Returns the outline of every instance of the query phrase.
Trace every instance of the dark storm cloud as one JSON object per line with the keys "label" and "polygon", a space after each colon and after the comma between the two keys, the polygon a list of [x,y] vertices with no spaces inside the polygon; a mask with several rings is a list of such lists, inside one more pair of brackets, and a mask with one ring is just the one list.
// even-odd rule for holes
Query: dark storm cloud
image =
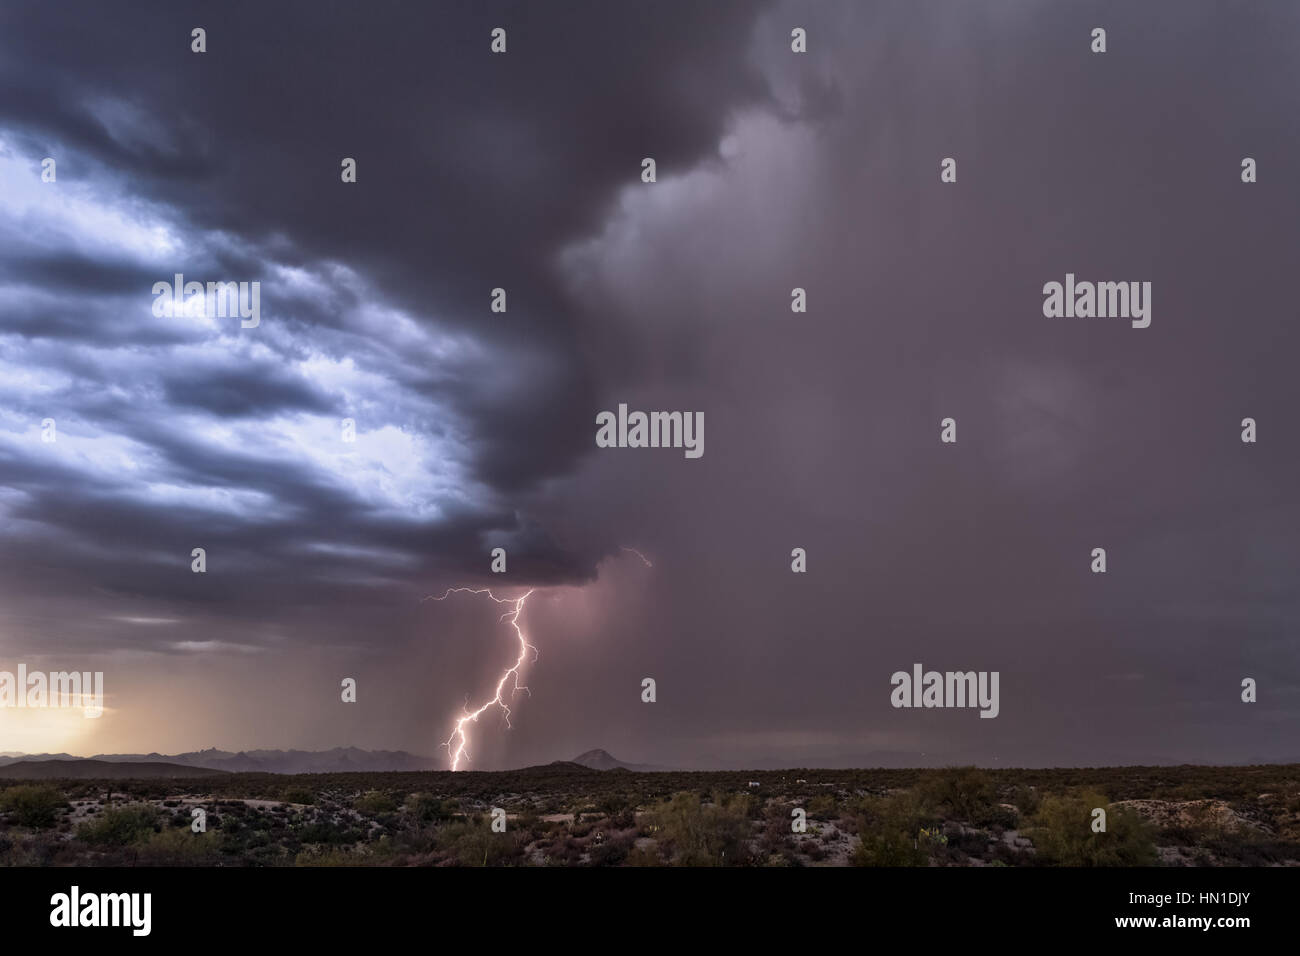
{"label": "dark storm cloud", "polygon": [[173,376],[164,376],[163,382],[167,401],[173,406],[199,408],[218,416],[244,417],[291,409],[325,412],[333,407],[308,382],[286,376],[274,365],[267,363],[262,365],[210,369],[187,369]]}
{"label": "dark storm cloud", "polygon": [[[762,84],[742,62],[756,3],[714,3],[690,12],[647,4],[567,4],[561,17],[525,3],[501,7],[376,5],[360,15],[343,6],[324,16],[318,4],[236,4],[218,9],[160,4],[126,19],[100,7],[56,17],[40,6],[24,12],[22,43],[6,59],[3,108],[34,137],[70,144],[127,178],[134,193],[182,211],[190,226],[261,240],[288,237],[280,259],[288,264],[341,260],[365,275],[385,297],[412,312],[487,339],[528,341],[551,355],[544,378],[524,383],[530,396],[465,407],[484,443],[484,477],[513,491],[547,475],[562,474],[586,445],[586,430],[556,425],[585,418],[593,396],[588,371],[576,362],[569,305],[556,287],[551,261],[561,244],[594,225],[618,186],[635,180],[641,158],[652,150],[664,170],[687,168],[716,142],[720,123],[740,104],[762,95]],[[501,22],[511,25],[510,54],[493,58],[486,46],[490,29]],[[501,322],[487,312],[488,292],[499,285],[511,293],[510,318]],[[209,53],[199,58],[188,51],[188,31],[201,20],[209,34]],[[361,174],[356,189],[339,188],[339,160],[357,157]]]}
{"label": "dark storm cloud", "polygon": [[[253,553],[323,536],[366,539],[377,531],[355,490],[341,488],[316,463],[286,461],[272,450],[212,446],[202,419],[230,420],[310,413],[357,418],[363,431],[389,422],[443,441],[456,466],[445,515],[478,513],[472,524],[515,547],[515,570],[540,581],[591,574],[596,555],[564,551],[498,495],[525,492],[543,479],[563,475],[586,450],[594,386],[552,261],[564,243],[596,223],[619,186],[636,180],[641,157],[653,149],[662,169],[689,168],[738,105],[763,96],[757,72],[742,63],[757,4],[712,4],[706,10],[582,4],[545,16],[526,3],[479,10],[388,4],[323,12],[319,4],[148,5],[127,17],[92,4],[55,13],[37,4],[7,9],[0,122],[15,159],[28,163],[35,178],[42,155],[58,157],[59,187],[90,205],[112,201],[121,219],[140,226],[139,243],[124,256],[112,235],[88,247],[73,208],[63,237],[46,225],[33,233],[14,217],[4,275],[13,294],[5,309],[7,330],[30,339],[78,340],[75,351],[43,351],[47,366],[74,377],[78,392],[61,423],[67,436],[110,429],[129,455],[148,455],[160,480],[232,492],[229,514],[204,517],[212,502],[159,502],[156,522],[142,521],[136,501],[121,504],[113,496],[134,487],[110,479],[97,490],[91,520],[79,520],[80,533],[145,549],[164,546],[141,531],[152,526],[239,527],[238,543]],[[279,336],[247,337],[227,346],[191,332],[194,349],[174,348],[152,361],[110,350],[123,345],[186,345],[176,320],[148,316],[125,296],[184,272],[188,280],[261,280],[268,323],[279,322]],[[94,478],[86,470],[41,469],[39,483],[16,467],[10,478],[29,497],[15,508],[29,521],[60,524]],[[412,512],[382,522],[424,568],[478,569],[482,548],[438,553],[435,532],[442,520]],[[276,368],[315,355],[364,367],[384,379],[347,390],[316,387],[303,371]],[[447,341],[446,356],[390,341],[391,319],[358,319],[364,304],[399,313]],[[488,52],[489,29],[504,22],[510,29],[509,55]],[[359,184],[345,189],[338,181],[343,156],[357,157]],[[491,314],[489,291],[503,285],[511,296],[507,316]],[[189,30],[202,24],[209,36],[209,53],[189,52]],[[165,228],[171,242],[151,249],[149,229]],[[36,405],[13,400],[22,415],[44,417]],[[285,270],[310,276],[305,284],[284,281]]]}
{"label": "dark storm cloud", "polygon": [[[654,760],[686,750],[723,762],[946,763],[1295,759],[1295,742],[1279,730],[1294,714],[1300,675],[1293,635],[1300,613],[1290,571],[1298,564],[1293,360],[1298,339],[1289,289],[1300,143],[1294,124],[1296,9],[1270,5],[1251,26],[1215,4],[1180,6],[1178,38],[1162,33],[1169,8],[914,4],[787,6],[761,22],[756,48],[779,49],[792,22],[809,28],[808,59],[770,56],[774,97],[801,119],[757,110],[731,130],[730,158],[631,203],[569,257],[575,287],[601,304],[588,333],[614,361],[600,366],[635,407],[703,407],[711,446],[699,465],[627,452],[598,457],[555,510],[592,528],[613,522],[655,557],[657,600],[625,625],[634,635],[592,669],[629,680],[641,669],[674,694],[649,735],[628,730],[626,747]],[[998,720],[890,709],[888,676],[920,660],[927,668],[1001,670],[1003,706]],[[1070,271],[1082,278],[1153,280],[1154,324],[1143,331],[1113,320],[1044,319],[1041,285]],[[646,722],[615,677],[607,694],[562,726],[576,733],[593,713],[620,712],[633,728]],[[1240,678],[1268,674],[1270,701],[1241,704]],[[1238,178],[1246,154],[1275,170],[1264,191]],[[1242,417],[1271,421],[1268,447],[1239,442]],[[539,666],[560,674],[580,665],[563,643]],[[789,573],[789,549],[808,548],[808,578]],[[1111,53],[1089,54],[1090,29],[1108,27]],[[789,290],[808,288],[809,314],[789,313]],[[957,418],[958,445],[939,444],[939,420]],[[1108,574],[1090,574],[1089,553],[1107,547]],[[957,157],[959,182],[940,184],[939,163]],[[820,90],[813,123],[803,113],[810,88]]]}
{"label": "dark storm cloud", "polygon": [[90,294],[115,294],[138,293],[141,288],[151,285],[155,274],[135,263],[102,261],[86,256],[63,254],[35,257],[24,257],[10,254],[0,266],[0,281],[7,283],[24,283],[39,287],[51,287],[62,291]]}

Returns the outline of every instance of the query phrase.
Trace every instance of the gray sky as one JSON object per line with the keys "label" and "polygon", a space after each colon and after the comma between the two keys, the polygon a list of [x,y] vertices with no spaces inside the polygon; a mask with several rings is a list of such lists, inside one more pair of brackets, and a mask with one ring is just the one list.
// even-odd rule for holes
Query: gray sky
{"label": "gray sky", "polygon": [[[0,750],[95,752],[352,745],[436,754],[463,703],[481,704],[515,651],[499,606],[469,596],[421,603],[451,586],[492,587],[509,598],[535,587],[519,620],[537,650],[508,730],[491,711],[472,729],[472,767],[526,766],[602,747],[625,759],[676,767],[1298,761],[1300,520],[1294,277],[1300,160],[1300,9],[1292,3],[837,3],[137,4],[5,4],[0,20],[0,668],[103,670],[108,696],[104,718],[0,709]],[[704,412],[706,453],[594,447],[596,413],[629,407]],[[892,709],[890,675],[917,662],[932,670],[1000,671],[1000,711]],[[1044,318],[1042,286],[1070,272],[1082,280],[1152,282],[1152,320]],[[262,322],[153,315],[152,285],[178,273],[200,281],[260,281]],[[507,549],[508,573],[488,574],[489,550]],[[339,702],[343,676],[359,680],[358,703]],[[808,573],[790,572],[791,548],[808,549]],[[1258,703],[1240,702],[1242,677],[1258,680]],[[341,158],[357,158],[358,182],[340,182]],[[1092,548],[1107,549],[1107,574],[1090,573]],[[790,52],[794,26],[808,30],[808,53]],[[808,290],[808,313],[790,312],[794,286]],[[942,158],[957,159],[957,183],[940,183]],[[492,288],[507,289],[508,312],[489,311]],[[207,549],[207,574],[190,572],[193,547]],[[957,419],[957,443],[939,442],[944,417]],[[509,33],[505,55],[488,50],[496,26]],[[1245,416],[1258,421],[1258,443],[1239,440]],[[1245,156],[1258,161],[1258,183],[1240,182]],[[207,29],[207,53],[190,52],[194,26]],[[656,678],[658,702],[641,702],[642,678]],[[645,156],[657,159],[658,182],[640,182]],[[1096,26],[1107,29],[1107,53],[1089,52]],[[41,182],[42,158],[57,160],[57,182]],[[340,441],[342,418],[356,420],[357,442]]]}

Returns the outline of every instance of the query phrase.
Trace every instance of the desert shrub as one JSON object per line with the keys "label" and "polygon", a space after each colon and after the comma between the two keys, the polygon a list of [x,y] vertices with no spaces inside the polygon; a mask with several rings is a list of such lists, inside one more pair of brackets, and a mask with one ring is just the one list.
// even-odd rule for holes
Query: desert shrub
{"label": "desert shrub", "polygon": [[84,824],[78,829],[78,837],[84,842],[99,846],[125,846],[154,835],[158,827],[158,815],[156,810],[148,804],[133,804],[122,807],[107,809],[95,819]]}
{"label": "desert shrub", "polygon": [[335,845],[352,844],[360,841],[363,837],[363,833],[356,828],[336,826],[322,821],[312,821],[296,829],[296,837],[302,844],[331,844]]}
{"label": "desert shrub", "polygon": [[59,813],[66,805],[62,793],[57,789],[47,786],[22,785],[7,789],[0,794],[0,810],[14,815],[15,822],[20,826],[36,829],[43,829],[53,827],[57,820]]}
{"label": "desert shrub", "polygon": [[612,816],[628,808],[630,802],[627,796],[618,792],[606,792],[599,796],[595,803],[598,810],[608,816]]}
{"label": "desert shrub", "polygon": [[56,833],[46,831],[34,833],[13,838],[7,837],[0,839],[0,865],[30,867],[55,865],[58,855],[66,850],[66,845]]}
{"label": "desert shrub", "polygon": [[759,837],[758,845],[761,853],[769,859],[776,856],[793,858],[791,820],[792,806],[787,803],[774,801],[764,809],[763,825]]}
{"label": "desert shrub", "polygon": [[148,865],[173,866],[190,866],[211,865],[219,861],[220,847],[220,835],[215,833],[195,833],[187,829],[168,829],[153,834],[141,845],[139,862]]}
{"label": "desert shrub", "polygon": [[1041,794],[1035,787],[1018,784],[1011,789],[1008,801],[1016,807],[1022,815],[1031,816],[1037,812],[1041,804]]}
{"label": "desert shrub", "polygon": [[745,839],[749,832],[748,817],[753,805],[747,794],[738,794],[725,805],[702,803],[698,794],[691,792],[680,792],[651,811],[652,826],[658,838],[672,845],[674,863],[687,866],[706,866],[733,865],[745,859]]}
{"label": "desert shrub", "polygon": [[951,818],[980,825],[989,823],[995,807],[996,790],[989,776],[978,768],[972,766],[946,769],[926,777],[917,789],[922,799]]}
{"label": "desert shrub", "polygon": [[315,802],[315,794],[309,789],[302,787],[288,787],[282,793],[280,799],[286,803],[308,805],[313,805]]}
{"label": "desert shrub", "polygon": [[629,852],[625,860],[625,866],[662,866],[664,863],[656,847],[638,847],[634,846]]}
{"label": "desert shrub", "polygon": [[910,791],[903,792],[881,797],[866,797],[859,805],[859,826],[885,826],[899,829],[914,836],[921,827],[938,827],[942,822],[941,815]]}
{"label": "desert shrub", "polygon": [[759,799],[750,792],[716,788],[712,792],[711,801],[714,806],[722,809],[736,816],[747,819],[758,819],[762,818],[765,801]]}
{"label": "desert shrub", "polygon": [[293,865],[299,867],[334,867],[363,865],[372,861],[367,857],[352,851],[337,847],[321,847],[313,846],[304,848],[294,857]]}
{"label": "desert shrub", "polygon": [[397,803],[390,795],[381,791],[369,791],[356,799],[353,804],[354,809],[362,813],[373,815],[397,811]]}
{"label": "desert shrub", "polygon": [[836,801],[834,796],[830,794],[820,794],[809,800],[806,807],[808,817],[821,820],[833,819],[836,814]]}
{"label": "desert shrub", "polygon": [[978,826],[989,828],[999,828],[1003,830],[1016,829],[1022,816],[1015,808],[994,803],[976,822]]}
{"label": "desert shrub", "polygon": [[[1045,797],[1025,833],[1034,843],[1038,862],[1062,866],[1138,866],[1155,865],[1157,857],[1151,829],[1139,815],[1128,808],[1111,806],[1107,798],[1099,793],[1084,792],[1079,794]],[[1093,808],[1107,809],[1106,832],[1097,833],[1092,830]]]}
{"label": "desert shrub", "polygon": [[600,843],[592,846],[590,853],[590,863],[594,866],[612,866],[621,864],[628,856],[633,847],[633,838],[609,838]]}
{"label": "desert shrub", "polygon": [[463,866],[494,866],[507,865],[521,857],[524,852],[514,833],[493,833],[488,823],[459,822],[445,825],[439,829],[437,843],[439,849],[448,854],[453,861]]}
{"label": "desert shrub", "polygon": [[1215,839],[1208,842],[1205,848],[1219,860],[1231,860],[1237,865],[1253,867],[1287,865],[1297,857],[1296,844],[1277,840],[1265,834],[1253,832],[1239,832],[1236,836],[1223,840]]}
{"label": "desert shrub", "polygon": [[635,808],[630,798],[625,795],[617,793],[603,794],[597,803],[597,808],[608,817],[613,827],[623,829],[635,826]]}
{"label": "desert shrub", "polygon": [[937,826],[939,821],[933,812],[926,808],[912,793],[902,793],[893,796],[873,798],[864,801],[857,827],[861,841],[851,858],[853,865],[881,867],[923,866],[928,863],[928,851],[918,844],[917,835],[923,828]]}
{"label": "desert shrub", "polygon": [[631,829],[637,827],[636,813],[634,809],[630,807],[621,810],[609,817],[609,825],[616,829]]}
{"label": "desert shrub", "polygon": [[442,799],[426,794],[418,794],[408,797],[407,804],[416,818],[424,823],[454,819],[460,809],[459,801],[455,799]]}
{"label": "desert shrub", "polygon": [[918,848],[914,839],[906,831],[891,829],[873,829],[862,832],[861,841],[851,857],[854,866],[887,867],[924,866],[928,861],[928,854],[924,849]]}

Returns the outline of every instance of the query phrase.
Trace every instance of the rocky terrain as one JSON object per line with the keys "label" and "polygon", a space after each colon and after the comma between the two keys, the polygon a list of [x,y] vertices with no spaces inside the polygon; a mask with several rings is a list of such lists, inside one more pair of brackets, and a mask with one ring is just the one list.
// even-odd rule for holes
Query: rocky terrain
{"label": "rocky terrain", "polygon": [[[203,778],[160,776],[145,779],[0,781],[0,865],[236,866],[349,865],[1025,866],[1300,866],[1300,765],[1245,767],[1140,767],[1044,770],[806,770],[731,772],[635,772],[607,754],[590,761],[617,765],[600,771],[573,761],[509,772],[413,772],[313,774],[221,773]],[[1104,811],[1105,830],[1096,830],[1097,810]]]}

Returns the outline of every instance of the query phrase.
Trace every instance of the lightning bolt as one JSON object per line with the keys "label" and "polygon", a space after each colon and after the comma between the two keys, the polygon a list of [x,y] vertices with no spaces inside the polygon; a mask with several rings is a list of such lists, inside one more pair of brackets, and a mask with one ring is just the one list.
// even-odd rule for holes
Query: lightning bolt
{"label": "lightning bolt", "polygon": [[[526,600],[536,589],[530,589],[518,598],[511,599],[498,597],[488,588],[475,589],[464,587],[448,588],[441,597],[426,596],[421,603],[428,600],[442,601],[454,594],[486,595],[497,604],[511,605],[512,609],[503,613],[498,621],[508,619],[515,632],[519,645],[519,653],[513,665],[501,674],[492,697],[472,712],[466,702],[450,736],[442,745],[449,751],[452,772],[461,769],[462,761],[469,763],[467,724],[478,721],[480,715],[493,708],[499,708],[510,727],[511,708],[503,695],[508,683],[512,684],[511,697],[521,691],[532,695],[528,687],[520,683],[520,674],[531,650],[535,663],[539,652],[528,640],[519,622]],[[622,550],[633,553],[648,567],[653,568],[652,563],[637,549],[624,546]]]}
{"label": "lightning bolt", "polygon": [[449,752],[452,771],[459,770],[462,761],[469,762],[467,724],[478,720],[483,713],[492,708],[500,708],[509,727],[511,710],[503,694],[508,682],[512,682],[511,698],[520,691],[531,694],[527,687],[519,683],[520,673],[530,651],[537,657],[537,649],[529,643],[519,623],[519,619],[527,598],[533,593],[532,589],[516,599],[498,598],[489,588],[473,589],[462,587],[449,589],[439,598],[427,597],[423,600],[443,601],[454,593],[485,594],[493,601],[499,604],[513,605],[513,609],[502,614],[499,620],[509,619],[519,641],[519,654],[513,665],[502,673],[497,683],[493,697],[474,710],[469,710],[468,703],[463,707],[463,714],[456,722],[452,734],[443,745]]}
{"label": "lightning bolt", "polygon": [[637,549],[625,546],[621,546],[621,550],[632,553],[642,560],[646,567],[650,567],[653,568],[653,564]]}

